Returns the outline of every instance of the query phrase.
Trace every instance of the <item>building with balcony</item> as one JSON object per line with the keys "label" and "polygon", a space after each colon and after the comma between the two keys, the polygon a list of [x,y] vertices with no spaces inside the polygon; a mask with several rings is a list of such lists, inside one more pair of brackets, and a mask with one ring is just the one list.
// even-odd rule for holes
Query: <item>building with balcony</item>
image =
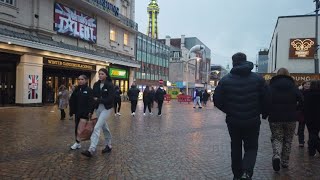
{"label": "building with balcony", "polygon": [[136,83],[141,90],[145,88],[145,86],[155,87],[159,85],[159,80],[163,80],[166,83],[169,79],[169,67],[170,51],[170,47],[142,33],[138,33],[137,38],[137,55],[136,57],[138,62],[140,63],[141,67],[136,69],[136,76],[135,74]]}
{"label": "building with balcony", "polygon": [[0,105],[5,106],[10,104],[25,105],[37,105],[45,103],[51,103],[56,102],[58,87],[62,85],[69,86],[77,83],[76,79],[81,74],[85,74],[89,77],[91,86],[98,79],[97,71],[101,68],[108,68],[110,75],[114,81],[114,84],[119,85],[122,91],[127,91],[134,78],[134,68],[140,68],[140,63],[135,58],[135,48],[136,34],[138,31],[138,25],[134,22],[135,14],[135,0],[23,0],[5,0],[0,2],[0,90],[1,96],[0,101]]}
{"label": "building with balcony", "polygon": [[[170,52],[169,75],[169,81],[174,84],[183,91],[186,87],[186,83],[188,82],[188,86],[190,90],[189,95],[194,88],[202,88],[200,89],[208,88],[209,80],[209,76],[211,60],[211,50],[203,43],[199,39],[195,37],[186,37],[182,34],[181,38],[172,38],[168,36],[164,39],[158,40],[170,47]],[[206,48],[202,52],[192,53],[190,55],[190,59],[195,59],[190,61],[187,57],[189,50],[196,45],[202,45]],[[188,73],[186,66],[188,65]]]}

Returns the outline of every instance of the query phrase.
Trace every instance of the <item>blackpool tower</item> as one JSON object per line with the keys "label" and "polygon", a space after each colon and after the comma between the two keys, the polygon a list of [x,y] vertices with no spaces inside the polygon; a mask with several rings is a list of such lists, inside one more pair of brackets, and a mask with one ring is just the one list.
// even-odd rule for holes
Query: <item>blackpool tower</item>
{"label": "blackpool tower", "polygon": [[149,18],[148,29],[148,33],[147,33],[149,37],[156,39],[158,39],[158,15],[160,10],[158,5],[157,0],[151,0],[151,2],[149,3],[147,11],[148,11]]}

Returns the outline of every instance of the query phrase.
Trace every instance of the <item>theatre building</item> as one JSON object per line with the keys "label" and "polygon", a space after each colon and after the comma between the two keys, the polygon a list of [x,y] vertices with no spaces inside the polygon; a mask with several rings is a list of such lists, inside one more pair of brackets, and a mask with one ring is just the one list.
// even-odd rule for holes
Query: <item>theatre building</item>
{"label": "theatre building", "polygon": [[135,44],[138,26],[134,21],[134,0],[30,0],[0,0],[0,106],[20,105],[31,106],[56,103],[59,86],[64,85],[69,88],[73,85],[77,85],[77,77],[82,74],[88,76],[90,86],[99,79],[97,71],[101,68],[107,68],[115,84],[119,86],[123,92],[127,91],[134,78],[134,68],[140,68],[140,64],[135,59]]}

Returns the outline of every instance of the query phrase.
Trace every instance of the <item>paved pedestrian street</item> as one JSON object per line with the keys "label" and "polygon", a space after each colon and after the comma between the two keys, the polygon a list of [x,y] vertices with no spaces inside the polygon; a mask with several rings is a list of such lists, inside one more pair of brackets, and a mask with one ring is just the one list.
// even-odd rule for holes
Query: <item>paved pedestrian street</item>
{"label": "paved pedestrian street", "polygon": [[[233,177],[230,165],[230,140],[224,119],[224,114],[219,111],[210,103],[205,109],[193,109],[191,104],[180,104],[176,102],[164,103],[164,116],[143,116],[142,107],[142,102],[139,103],[136,117],[130,117],[129,103],[123,103],[122,117],[113,117],[108,122],[113,138],[113,149],[111,153],[102,155],[100,151],[104,148],[101,136],[97,153],[90,159],[81,155],[81,151],[89,147],[89,142],[83,142],[81,150],[71,151],[70,147],[74,142],[74,121],[67,120],[59,121],[59,113],[55,106],[35,107],[22,108],[18,107],[0,109],[0,145],[0,179],[121,179],[210,179],[229,180]],[[289,170],[282,170],[278,173],[273,172],[271,164],[272,152],[270,140],[270,132],[267,121],[263,121],[259,141],[259,150],[253,179],[276,179],[293,180],[309,179],[320,180],[320,157],[309,158],[307,154],[307,147],[299,149],[296,135],[293,144]]]}

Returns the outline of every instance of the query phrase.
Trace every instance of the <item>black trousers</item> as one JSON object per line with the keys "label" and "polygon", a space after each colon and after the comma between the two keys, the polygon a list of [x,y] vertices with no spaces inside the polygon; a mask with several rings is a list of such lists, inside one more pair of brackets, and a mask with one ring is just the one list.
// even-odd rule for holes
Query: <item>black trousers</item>
{"label": "black trousers", "polygon": [[163,100],[158,100],[158,115],[161,115],[162,113]]}
{"label": "black trousers", "polygon": [[305,122],[299,122],[298,129],[298,136],[299,144],[304,144],[305,142],[304,132],[306,124]]}
{"label": "black trousers", "polygon": [[[246,172],[252,177],[257,155],[258,147],[258,141],[260,128],[260,124],[256,124],[248,127],[239,127],[239,126],[228,123],[228,128],[231,140],[231,148],[232,170],[235,178],[240,178],[244,172]],[[242,153],[242,145],[243,147],[245,152],[243,157]]]}
{"label": "black trousers", "polygon": [[61,120],[65,119],[66,115],[65,111],[63,110],[65,109],[60,109],[61,115]]}
{"label": "black trousers", "polygon": [[320,128],[314,125],[308,124],[307,125],[307,126],[309,134],[308,147],[309,155],[314,156],[312,155],[316,154],[316,152],[317,150],[320,154],[320,140],[319,136]]}
{"label": "black trousers", "polygon": [[120,112],[121,106],[121,100],[115,100],[114,103],[114,111],[115,113]]}
{"label": "black trousers", "polygon": [[151,113],[151,105],[152,103],[148,101],[145,102],[144,100],[144,114],[146,112],[147,106],[150,113]]}
{"label": "black trousers", "polygon": [[136,111],[137,103],[139,101],[135,100],[131,100],[131,111],[132,113]]}

